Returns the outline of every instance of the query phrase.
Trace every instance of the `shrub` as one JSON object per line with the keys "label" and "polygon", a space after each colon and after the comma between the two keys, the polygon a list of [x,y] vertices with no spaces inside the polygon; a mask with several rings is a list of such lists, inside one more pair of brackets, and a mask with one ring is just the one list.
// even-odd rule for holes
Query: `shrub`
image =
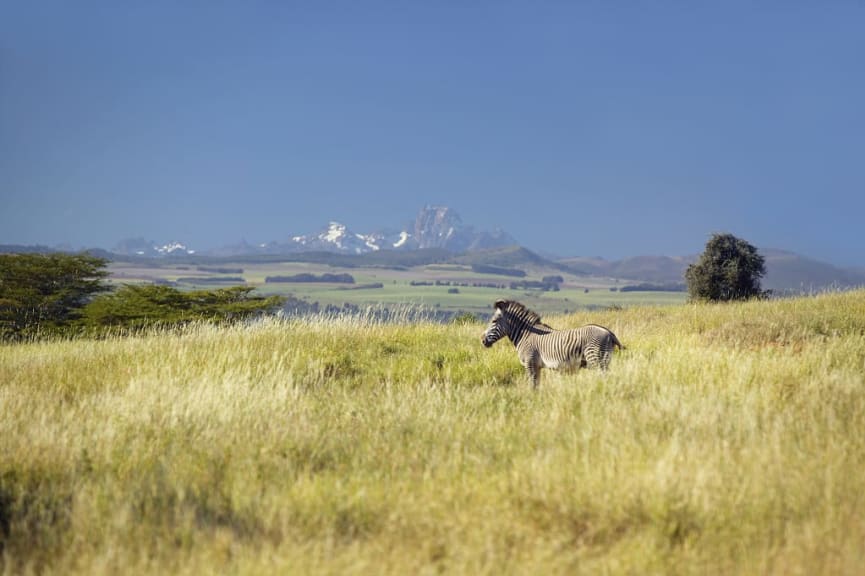
{"label": "shrub", "polygon": [[689,266],[685,274],[689,294],[692,299],[714,301],[744,300],[762,295],[760,280],[765,273],[765,261],[756,248],[744,240],[729,234],[714,234],[707,243],[705,250],[696,263]]}

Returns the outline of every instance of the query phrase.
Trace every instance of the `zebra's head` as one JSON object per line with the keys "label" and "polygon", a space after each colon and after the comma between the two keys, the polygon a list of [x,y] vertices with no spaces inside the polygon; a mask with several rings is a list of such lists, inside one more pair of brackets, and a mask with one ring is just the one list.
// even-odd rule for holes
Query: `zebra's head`
{"label": "zebra's head", "polygon": [[494,305],[494,313],[482,337],[482,342],[485,347],[490,347],[503,337],[508,336],[516,344],[517,340],[526,328],[541,329],[545,332],[552,329],[548,326],[542,323],[539,315],[527,308],[519,302],[502,300],[497,300]]}
{"label": "zebra's head", "polygon": [[508,302],[503,300],[497,300],[494,305],[494,313],[482,337],[482,342],[485,347],[490,347],[502,338],[509,334],[509,316],[506,312],[508,308]]}
{"label": "zebra's head", "polygon": [[482,336],[482,342],[485,347],[489,348],[496,342],[507,334],[506,328],[502,325],[506,323],[502,311],[498,306],[499,302],[497,302],[495,311],[485,331]]}

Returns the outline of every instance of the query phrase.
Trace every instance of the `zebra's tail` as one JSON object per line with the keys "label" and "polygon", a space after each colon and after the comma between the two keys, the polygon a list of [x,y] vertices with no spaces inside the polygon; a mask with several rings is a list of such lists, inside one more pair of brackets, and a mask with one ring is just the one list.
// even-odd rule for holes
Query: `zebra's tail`
{"label": "zebra's tail", "polygon": [[614,347],[616,347],[616,346],[621,350],[625,350],[626,348],[618,339],[614,333],[610,332],[610,333]]}

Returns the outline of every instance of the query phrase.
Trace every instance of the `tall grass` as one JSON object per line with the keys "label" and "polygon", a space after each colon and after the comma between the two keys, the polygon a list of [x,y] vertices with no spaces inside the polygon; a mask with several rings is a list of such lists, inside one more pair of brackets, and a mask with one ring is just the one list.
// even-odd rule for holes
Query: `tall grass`
{"label": "tall grass", "polygon": [[865,291],[801,299],[716,306],[643,307],[548,318],[556,328],[597,321],[612,328],[629,349],[614,357],[610,372],[544,373],[540,391],[531,391],[509,343],[486,350],[480,344],[481,325],[385,324],[368,319],[287,320],[232,328],[196,326],[183,332],[0,347],[0,565],[3,573],[110,574],[413,573],[859,574],[865,560]]}

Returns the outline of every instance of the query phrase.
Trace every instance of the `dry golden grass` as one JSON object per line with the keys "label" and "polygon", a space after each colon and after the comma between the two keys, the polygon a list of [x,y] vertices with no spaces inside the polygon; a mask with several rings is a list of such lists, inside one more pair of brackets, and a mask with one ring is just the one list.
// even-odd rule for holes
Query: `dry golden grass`
{"label": "dry golden grass", "polygon": [[291,321],[232,328],[195,327],[182,334],[158,333],[132,338],[0,346],[0,567],[3,573],[112,574],[396,573],[860,574],[865,557],[865,291],[775,302],[636,308],[549,318],[557,328],[593,321],[611,327],[629,349],[614,356],[610,372],[545,373],[538,393],[527,386],[512,347],[504,342],[487,351],[479,342],[483,326],[384,325],[360,321]]}

